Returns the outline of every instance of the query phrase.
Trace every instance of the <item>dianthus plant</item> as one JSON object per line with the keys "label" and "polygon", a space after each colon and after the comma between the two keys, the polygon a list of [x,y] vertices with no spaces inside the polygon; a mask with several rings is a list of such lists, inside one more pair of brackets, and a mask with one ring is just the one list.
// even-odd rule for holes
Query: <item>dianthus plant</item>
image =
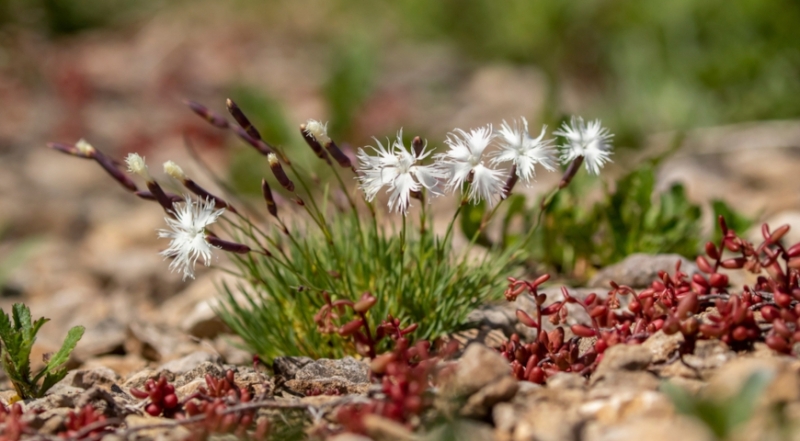
{"label": "dianthus plant", "polygon": [[[324,326],[314,318],[321,309],[333,305],[356,304],[361,298],[374,298],[364,319],[373,330],[382,318],[391,315],[404,324],[418,323],[417,338],[431,340],[454,331],[465,324],[467,314],[496,291],[501,276],[522,258],[520,247],[503,250],[472,251],[472,244],[519,179],[527,184],[534,177],[537,164],[552,172],[555,166],[553,141],[529,135],[526,120],[503,125],[496,134],[490,126],[470,130],[454,129],[444,140],[446,151],[437,153],[418,137],[407,143],[400,130],[394,140],[378,140],[350,155],[328,136],[325,124],[312,120],[300,126],[300,137],[331,170],[333,184],[310,179],[302,164],[291,162],[292,150],[267,144],[237,105],[228,99],[228,109],[235,123],[199,104],[188,102],[191,109],[216,127],[230,131],[263,154],[271,176],[261,182],[268,218],[231,193],[223,197],[211,194],[170,161],[163,165],[166,172],[186,189],[184,196],[165,191],[150,173],[143,158],[133,153],[127,159],[128,170],[145,180],[146,189],[141,189],[115,162],[84,141],[75,145],[51,144],[53,148],[72,155],[97,161],[114,179],[143,199],[155,201],[165,209],[168,228],[160,231],[159,236],[171,240],[163,254],[185,278],[193,278],[197,260],[209,266],[218,250],[227,251],[236,267],[227,270],[239,278],[220,287],[224,294],[217,310],[220,316],[261,358],[270,359],[277,355],[338,356],[355,351],[337,322],[345,310],[328,310]],[[562,158],[570,161],[573,175],[585,157],[588,170],[595,172],[609,158],[608,132],[595,123],[588,138],[582,120],[575,120],[571,130],[564,133],[570,144],[562,146]],[[464,205],[484,201],[494,208],[469,244],[455,252],[452,245],[453,228]],[[436,198],[450,192],[460,195],[443,235],[433,228],[432,204],[447,204],[447,198]],[[389,210],[382,210],[378,200],[386,197]],[[508,163],[508,170],[494,167]]]}

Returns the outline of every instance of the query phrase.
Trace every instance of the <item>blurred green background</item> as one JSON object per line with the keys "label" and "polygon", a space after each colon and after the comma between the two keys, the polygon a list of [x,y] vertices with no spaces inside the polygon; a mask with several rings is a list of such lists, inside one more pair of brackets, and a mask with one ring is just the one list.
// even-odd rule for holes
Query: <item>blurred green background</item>
{"label": "blurred green background", "polygon": [[[601,118],[616,131],[618,143],[632,148],[641,144],[643,133],[753,120],[795,118],[800,111],[800,3],[794,0],[706,0],[586,0],[578,2],[513,0],[437,0],[354,1],[350,0],[269,2],[235,0],[222,3],[232,17],[262,24],[264,30],[282,30],[292,37],[288,43],[301,50],[306,43],[322,49],[327,63],[323,91],[334,135],[353,136],[355,120],[388,58],[398,56],[397,45],[444,45],[453,51],[466,71],[486,62],[533,66],[544,74],[547,85],[546,102],[540,115],[527,115],[552,124],[568,111],[564,101],[577,101],[580,113]],[[69,39],[85,32],[129,30],[164,12],[196,16],[212,3],[153,0],[0,0],[0,36],[23,29],[53,40]],[[280,105],[266,95],[264,116],[281,114]],[[355,134],[359,140],[372,134]],[[279,116],[277,126],[284,124]]]}

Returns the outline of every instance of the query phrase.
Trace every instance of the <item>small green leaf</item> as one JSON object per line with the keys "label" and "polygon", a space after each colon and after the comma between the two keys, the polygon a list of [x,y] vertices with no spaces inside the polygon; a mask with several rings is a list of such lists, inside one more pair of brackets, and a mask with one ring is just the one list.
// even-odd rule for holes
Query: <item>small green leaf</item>
{"label": "small green leaf", "polygon": [[25,305],[21,303],[15,303],[12,308],[12,312],[14,321],[14,325],[15,329],[19,330],[26,331],[31,329],[31,316],[29,308]]}
{"label": "small green leaf", "polygon": [[66,363],[69,358],[69,356],[74,349],[78,342],[82,337],[85,331],[84,326],[75,326],[69,330],[66,338],[59,351],[51,357],[45,369],[48,370],[52,370]]}

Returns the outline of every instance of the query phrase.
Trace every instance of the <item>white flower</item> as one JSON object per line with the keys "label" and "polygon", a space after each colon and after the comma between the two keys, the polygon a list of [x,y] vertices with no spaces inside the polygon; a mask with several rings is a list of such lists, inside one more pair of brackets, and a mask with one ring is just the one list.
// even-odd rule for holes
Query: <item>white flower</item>
{"label": "white flower", "polygon": [[606,162],[610,162],[611,148],[610,142],[614,135],[610,133],[608,129],[601,126],[600,120],[589,121],[588,126],[582,118],[573,116],[569,125],[565,122],[560,130],[554,132],[554,134],[565,138],[567,142],[561,146],[561,161],[565,164],[579,157],[584,157],[585,165],[588,172],[596,175]]}
{"label": "white flower", "polygon": [[359,149],[357,156],[360,163],[361,175],[359,179],[362,188],[368,201],[372,201],[380,190],[386,185],[390,194],[389,203],[390,212],[397,211],[406,214],[409,206],[411,192],[419,192],[423,187],[435,193],[439,178],[443,177],[443,173],[433,166],[416,165],[431,154],[423,148],[420,152],[410,152],[402,142],[402,128],[398,133],[396,141],[390,145],[387,150],[379,140],[375,139],[377,147],[368,146],[378,154],[374,156],[368,155],[363,149]]}
{"label": "white flower", "polygon": [[516,166],[516,175],[527,184],[535,177],[535,164],[540,164],[549,171],[555,171],[556,165],[553,160],[554,150],[552,146],[553,140],[544,140],[546,125],[542,129],[540,134],[536,139],[530,136],[526,119],[522,117],[522,129],[517,122],[513,120],[513,127],[504,121],[499,131],[499,136],[502,150],[495,155],[491,162],[495,164],[510,161]]}
{"label": "white flower", "polygon": [[215,203],[213,199],[207,199],[203,201],[193,201],[190,196],[186,195],[183,202],[174,204],[174,211],[175,219],[169,217],[165,218],[171,230],[159,230],[158,236],[162,238],[171,238],[169,248],[159,253],[166,257],[175,257],[170,264],[170,270],[182,269],[184,281],[188,276],[194,278],[194,269],[197,259],[201,256],[206,267],[210,264],[212,248],[216,248],[207,242],[205,228],[214,223],[223,213],[225,209],[214,210]]}
{"label": "white flower", "polygon": [[456,129],[449,134],[445,142],[451,149],[446,153],[437,155],[437,159],[441,160],[440,167],[446,172],[448,189],[459,188],[466,182],[470,183],[468,195],[469,200],[475,203],[485,200],[492,207],[497,199],[503,196],[504,183],[501,171],[490,169],[483,164],[483,153],[493,138],[491,124],[489,126],[473,129],[468,133],[461,129]]}

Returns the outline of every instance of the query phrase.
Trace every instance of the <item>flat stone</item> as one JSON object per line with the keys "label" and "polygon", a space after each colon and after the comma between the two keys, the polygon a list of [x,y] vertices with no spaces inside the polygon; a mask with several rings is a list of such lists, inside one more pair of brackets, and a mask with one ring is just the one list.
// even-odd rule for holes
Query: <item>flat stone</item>
{"label": "flat stone", "polygon": [[694,263],[678,254],[663,254],[655,255],[636,253],[627,257],[622,261],[602,269],[589,280],[587,286],[599,288],[611,289],[609,282],[613,281],[620,285],[625,285],[635,288],[644,288],[650,285],[653,281],[658,280],[658,271],[665,271],[670,274],[674,274],[676,262],[681,261],[681,271],[690,276],[699,271]]}
{"label": "flat stone", "polygon": [[355,384],[362,383],[368,383],[370,379],[370,370],[368,365],[353,358],[348,356],[338,360],[330,359],[320,359],[307,364],[298,370],[295,375],[295,379],[307,381],[325,379],[339,379],[346,382]]}
{"label": "flat stone", "polygon": [[642,343],[641,346],[649,350],[652,357],[651,361],[654,363],[662,363],[667,361],[673,357],[673,356],[683,343],[684,339],[680,332],[670,335],[665,334],[663,330],[659,330]]}
{"label": "flat stone", "polygon": [[635,345],[619,344],[609,348],[602,354],[603,358],[591,378],[593,382],[610,372],[623,370],[626,371],[637,371],[642,370],[648,367],[653,359],[650,350],[640,345]]}
{"label": "flat stone", "polygon": [[480,344],[470,344],[459,360],[452,376],[447,379],[446,389],[452,394],[459,396],[469,396],[486,386],[506,376],[510,376],[511,370],[509,363],[496,351]]}
{"label": "flat stone", "polygon": [[179,374],[183,374],[191,371],[195,369],[203,363],[210,363],[216,365],[221,365],[221,360],[218,355],[203,351],[198,351],[178,359],[167,362],[158,367],[158,370],[164,370]]}
{"label": "flat stone", "polygon": [[280,376],[286,379],[294,379],[296,374],[300,369],[309,364],[315,361],[309,357],[301,356],[282,356],[274,358],[272,367],[276,376]]}

